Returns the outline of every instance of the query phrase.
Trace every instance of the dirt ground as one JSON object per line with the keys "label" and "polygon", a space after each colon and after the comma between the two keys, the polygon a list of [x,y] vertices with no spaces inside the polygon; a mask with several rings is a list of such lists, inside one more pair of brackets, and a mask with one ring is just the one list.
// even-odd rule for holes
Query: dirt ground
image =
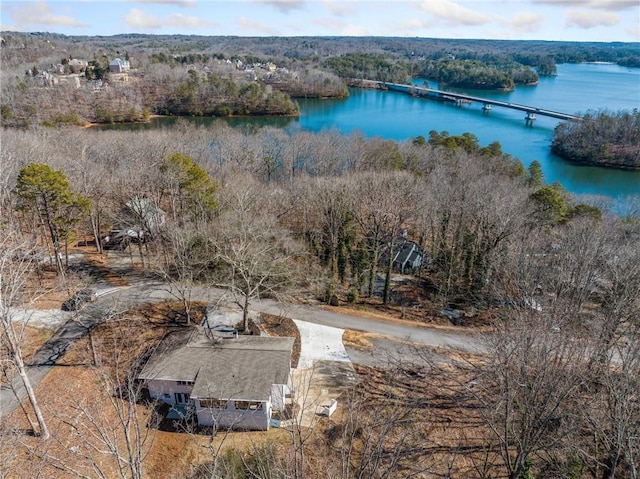
{"label": "dirt ground", "polygon": [[[76,477],[79,471],[91,475],[97,467],[108,477],[114,477],[118,466],[112,455],[97,455],[93,447],[98,447],[97,427],[107,428],[121,440],[122,432],[114,429],[120,409],[126,403],[116,397],[112,383],[105,383],[105,377],[125,379],[123,373],[144,350],[157,343],[171,329],[185,327],[186,322],[180,312],[182,305],[174,303],[157,303],[126,314],[116,328],[105,325],[96,328],[91,339],[86,337],[73,347],[43,380],[36,392],[52,433],[52,439],[45,444],[31,434],[31,427],[22,410],[16,410],[1,427],[13,428],[17,441],[0,444],[1,477],[20,479],[27,477]],[[243,449],[255,444],[271,441],[286,447],[292,437],[286,429],[272,429],[266,432],[242,432],[211,435],[164,431],[147,425],[154,422],[152,409],[140,403],[134,410],[148,438],[143,446],[146,477],[182,478],[198,464],[211,460],[213,452],[233,447]],[[366,394],[373,398],[381,396],[389,378],[379,367],[394,366],[424,360],[425,351],[402,342],[370,334],[345,331],[343,341],[353,362],[357,363],[355,371]],[[461,430],[449,428],[449,423],[473,425],[473,412],[467,412],[469,421],[461,421],[460,412],[435,394],[439,386],[448,386],[443,378],[432,377],[421,369],[415,374],[399,375],[394,382],[394,391],[407,397],[423,394],[429,406],[422,421],[430,421],[430,441],[445,452],[453,448]],[[59,308],[70,292],[81,288],[91,277],[115,286],[127,285],[126,277],[111,269],[103,256],[85,247],[77,249],[85,254],[86,261],[75,269],[66,288],[55,287],[56,275],[45,268],[33,288],[47,293],[40,295],[35,307],[44,309]],[[451,326],[446,319],[425,315],[426,308],[392,306],[382,307],[377,299],[351,306],[327,307],[331,310],[391,321],[413,320],[444,328]],[[269,334],[295,337],[293,360],[294,367],[300,355],[300,335],[292,320],[263,313],[260,323]],[[315,414],[313,435],[320,444],[325,441],[327,432],[345,417],[349,396],[345,389],[336,414],[328,419]],[[24,344],[26,356],[32,355],[51,335],[51,331],[26,327]],[[329,382],[315,384],[317,406],[324,406],[325,392],[332,388],[331,377],[338,373],[328,365],[319,364],[316,376]],[[481,437],[482,431],[468,427],[466,434]],[[193,305],[197,314],[203,314],[206,304]],[[316,450],[320,463],[323,449]]]}
{"label": "dirt ground", "polygon": [[[99,461],[97,467],[108,477],[116,477],[117,462],[110,454],[96,454],[93,446],[105,449],[105,445],[98,438],[100,428],[122,437],[122,431],[118,430],[119,414],[127,403],[111,393],[117,385],[125,382],[128,369],[145,350],[158,343],[168,331],[187,327],[181,304],[174,301],[147,305],[95,328],[91,337],[84,337],[62,358],[35,390],[52,435],[44,448],[41,440],[30,433],[31,427],[23,411],[17,408],[4,424],[21,435],[20,444],[0,444],[0,457],[12,456],[0,469],[7,479],[22,479],[26,477],[53,477],[63,479],[74,477],[79,473],[95,476],[94,460]],[[267,441],[286,445],[292,436],[286,429],[273,428],[266,432],[234,432],[218,433],[213,437],[205,432],[193,432],[161,430],[157,428],[152,408],[144,404],[137,404],[135,416],[139,420],[146,437],[142,452],[145,456],[145,472],[147,477],[183,478],[199,464],[211,460],[214,454],[229,448],[244,449]],[[297,356],[300,352],[299,332],[291,320],[273,317],[263,319],[263,326],[273,334],[297,337]],[[207,304],[192,304],[192,313],[203,314]],[[44,330],[28,331],[37,338]],[[31,342],[36,347],[43,339],[35,339]]]}

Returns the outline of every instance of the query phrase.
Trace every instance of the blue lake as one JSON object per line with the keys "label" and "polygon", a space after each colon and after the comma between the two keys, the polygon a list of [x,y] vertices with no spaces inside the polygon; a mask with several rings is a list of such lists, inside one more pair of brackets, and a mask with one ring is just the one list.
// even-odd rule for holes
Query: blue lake
{"label": "blue lake", "polygon": [[[336,128],[344,132],[359,131],[368,136],[380,136],[388,139],[405,140],[421,135],[427,137],[430,130],[447,131],[454,136],[468,131],[476,135],[483,146],[497,140],[501,143],[504,152],[519,158],[527,166],[534,160],[541,162],[546,182],[560,181],[572,193],[600,194],[613,197],[640,194],[640,173],[572,164],[552,154],[550,148],[553,131],[559,120],[538,116],[533,127],[525,126],[524,112],[496,107],[487,115],[483,112],[481,104],[466,105],[462,107],[409,96],[401,93],[351,89],[349,98],[344,100],[300,100],[301,116],[298,120],[302,128],[318,131],[324,128]],[[605,64],[558,64],[558,76],[549,78],[542,78],[537,86],[519,87],[510,92],[482,91],[475,90],[466,92],[474,96],[490,98],[573,114],[594,110],[632,110],[640,107],[640,70]],[[430,83],[430,87],[438,88],[438,84]],[[415,84],[423,84],[422,80],[415,80]]]}
{"label": "blue lake", "polygon": [[[405,141],[420,135],[427,137],[431,130],[446,131],[455,136],[469,131],[477,136],[482,146],[498,140],[501,144],[503,151],[517,157],[527,166],[535,159],[541,163],[546,183],[561,182],[571,193],[605,195],[623,202],[627,195],[640,195],[640,172],[635,172],[572,164],[552,154],[550,148],[554,129],[560,120],[539,116],[533,126],[525,126],[524,112],[496,107],[488,114],[483,113],[482,105],[476,103],[460,107],[400,93],[371,90],[350,89],[350,98],[338,100],[325,100],[309,99],[299,100],[301,114],[299,118],[233,118],[224,120],[207,118],[190,118],[195,124],[209,124],[216,121],[226,121],[233,126],[252,125],[267,125],[285,128],[295,125],[310,131],[336,129],[344,133],[357,131],[366,136]],[[560,64],[557,77],[542,78],[537,86],[519,87],[510,92],[486,91],[475,90],[466,92],[474,96],[491,98],[572,114],[579,114],[591,110],[631,110],[640,108],[640,69],[627,68],[609,64]],[[106,128],[153,128],[174,123],[176,118],[161,118],[148,125],[115,125]],[[414,80],[415,84],[422,84],[424,80]],[[434,83],[430,83],[431,87],[439,87]]]}

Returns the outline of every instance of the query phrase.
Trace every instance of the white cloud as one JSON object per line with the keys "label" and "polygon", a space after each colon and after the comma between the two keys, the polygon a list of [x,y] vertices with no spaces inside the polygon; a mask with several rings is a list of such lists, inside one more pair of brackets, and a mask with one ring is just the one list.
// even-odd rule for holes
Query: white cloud
{"label": "white cloud", "polygon": [[342,36],[368,36],[372,35],[370,31],[366,28],[360,25],[347,24],[347,25],[341,28],[338,34]]}
{"label": "white cloud", "polygon": [[157,4],[164,5],[175,6],[183,8],[192,8],[196,6],[196,0],[126,0],[134,3],[149,4]]}
{"label": "white cloud", "polygon": [[517,14],[509,23],[512,29],[518,32],[522,32],[529,33],[539,31],[543,27],[545,18],[544,15],[534,13],[530,12],[523,12]]}
{"label": "white cloud", "polygon": [[18,7],[9,7],[8,9],[14,22],[18,28],[23,28],[29,25],[39,25],[61,27],[67,27],[80,28],[88,26],[70,16],[64,15],[55,15],[45,0],[37,0],[32,3],[21,2]]}
{"label": "white cloud", "polygon": [[321,17],[315,18],[312,21],[313,24],[326,29],[332,32],[336,32],[342,28],[346,27],[346,23],[338,18],[332,17]]}
{"label": "white cloud", "polygon": [[0,23],[0,32],[20,31],[22,31],[22,29],[13,25],[8,24],[4,24]]}
{"label": "white cloud", "polygon": [[510,35],[508,30],[506,29],[500,29],[496,30],[494,29],[490,29],[486,31],[485,37],[487,38],[505,40],[510,40],[512,39],[512,35]]}
{"label": "white cloud", "polygon": [[574,26],[585,29],[589,29],[601,26],[613,26],[620,23],[620,16],[611,12],[607,12],[584,10],[568,10],[566,13],[566,25],[570,27]]}
{"label": "white cloud", "polygon": [[251,35],[256,35],[263,34],[272,36],[276,36],[280,34],[279,30],[275,28],[271,25],[269,25],[249,19],[245,17],[240,17],[239,22],[242,29],[242,34]]}
{"label": "white cloud", "polygon": [[491,22],[491,18],[482,13],[460,5],[450,0],[424,0],[416,6],[420,11],[428,13],[444,21],[453,26],[463,25],[466,26],[474,26],[486,24]]}
{"label": "white cloud", "polygon": [[327,10],[332,14],[337,16],[352,15],[356,13],[358,6],[358,2],[348,2],[333,0],[323,0],[322,3]]}
{"label": "white cloud", "polygon": [[167,16],[162,22],[163,26],[168,26],[182,28],[184,27],[199,28],[216,26],[216,23],[209,22],[195,16],[189,16],[178,13]]}
{"label": "white cloud", "polygon": [[636,24],[627,28],[626,27],[626,31],[630,36],[633,40],[633,41],[640,42],[640,23],[636,23]]}
{"label": "white cloud", "polygon": [[434,25],[435,21],[426,21],[416,18],[411,18],[405,21],[389,23],[388,27],[388,31],[384,32],[385,35],[394,36],[419,36],[424,35],[425,31]]}
{"label": "white cloud", "polygon": [[151,14],[149,14],[138,9],[134,8],[124,18],[124,22],[129,26],[135,29],[156,29],[161,28],[161,24],[157,17]]}
{"label": "white cloud", "polygon": [[124,22],[131,27],[137,30],[153,30],[166,27],[179,28],[201,28],[215,26],[213,22],[208,22],[196,16],[189,16],[179,13],[174,13],[160,19],[154,15],[135,8],[124,17]]}
{"label": "white cloud", "polygon": [[256,3],[261,3],[273,7],[283,13],[288,13],[293,10],[302,9],[305,5],[305,0],[255,0]]}
{"label": "white cloud", "polygon": [[605,10],[624,10],[638,7],[638,0],[533,0],[534,3],[576,8],[591,8]]}

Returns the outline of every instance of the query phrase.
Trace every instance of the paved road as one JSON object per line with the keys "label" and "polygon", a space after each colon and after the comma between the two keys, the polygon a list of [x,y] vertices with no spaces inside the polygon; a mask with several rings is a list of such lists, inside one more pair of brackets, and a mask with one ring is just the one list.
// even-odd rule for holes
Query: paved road
{"label": "paved road", "polygon": [[[251,310],[285,316],[313,323],[340,328],[379,334],[403,340],[436,347],[448,347],[470,351],[474,351],[480,349],[480,342],[471,335],[464,332],[453,332],[432,328],[407,321],[385,321],[338,313],[317,306],[293,304],[284,304],[268,299],[252,300],[250,307]],[[176,293],[167,285],[156,283],[127,288],[119,291],[111,296],[122,302],[134,304],[150,300],[156,300],[176,298]],[[214,303],[218,301],[222,303],[227,302],[230,297],[223,289],[199,288],[193,288],[192,299]]]}
{"label": "paved road", "polygon": [[[180,298],[176,290],[167,284],[159,283],[141,282],[135,285],[118,289],[112,289],[79,312],[76,319],[67,321],[34,357],[28,367],[27,371],[34,389],[55,364],[89,329],[97,324],[114,311],[123,311],[146,302]],[[389,322],[347,315],[326,310],[316,306],[283,304],[267,299],[251,301],[251,310],[287,316],[296,319],[323,325],[379,334],[406,341],[437,347],[448,347],[470,351],[480,350],[480,342],[466,333],[448,332],[421,326],[407,322]],[[191,299],[223,304],[228,302],[230,298],[225,290],[198,287],[193,289]],[[17,407],[18,403],[10,385],[6,384],[0,388],[0,418],[6,416]],[[12,382],[21,400],[26,397],[26,392],[17,375]]]}
{"label": "paved road", "polygon": [[[99,323],[104,316],[105,299],[100,299],[95,303],[88,305],[75,319],[71,319],[64,323],[39,351],[33,357],[27,366],[27,373],[31,381],[31,385],[35,388],[57,362],[73,345],[76,341],[84,336],[90,328]],[[0,418],[5,417],[19,405],[10,384],[6,383],[0,387]],[[16,374],[11,382],[17,394],[21,400],[27,397],[26,391],[20,378]]]}

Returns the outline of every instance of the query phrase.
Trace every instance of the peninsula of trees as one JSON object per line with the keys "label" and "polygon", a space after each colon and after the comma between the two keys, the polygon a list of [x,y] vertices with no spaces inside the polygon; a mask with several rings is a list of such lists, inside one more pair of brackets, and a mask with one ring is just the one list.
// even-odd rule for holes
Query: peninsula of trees
{"label": "peninsula of trees", "polygon": [[581,121],[562,122],[556,127],[552,144],[552,151],[563,158],[579,163],[640,171],[640,110],[634,109],[633,111],[607,112],[587,112]]}

